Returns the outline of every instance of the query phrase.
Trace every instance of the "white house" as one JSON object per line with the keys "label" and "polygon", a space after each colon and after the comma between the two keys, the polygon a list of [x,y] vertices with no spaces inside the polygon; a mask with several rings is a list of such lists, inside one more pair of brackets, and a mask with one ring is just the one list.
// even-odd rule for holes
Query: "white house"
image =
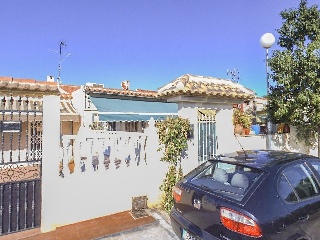
{"label": "white house", "polygon": [[[162,152],[158,151],[159,145],[155,121],[161,121],[164,117],[177,115],[189,119],[193,129],[188,142],[188,148],[182,160],[184,173],[217,154],[250,148],[265,148],[265,140],[262,136],[234,137],[232,119],[233,105],[255,98],[255,92],[237,83],[224,79],[186,74],[153,91],[139,89],[130,91],[130,84],[126,83],[122,89],[112,89],[100,84],[93,84],[89,86],[78,86],[58,85],[53,82],[41,82],[32,80],[22,83],[14,79],[0,79],[0,90],[2,102],[1,134],[2,144],[0,170],[5,171],[9,177],[0,182],[1,194],[7,194],[9,188],[19,189],[24,193],[28,193],[35,197],[28,211],[33,212],[30,223],[23,225],[31,228],[40,227],[43,232],[54,230],[56,227],[131,209],[133,197],[146,196],[150,205],[156,203],[161,196],[160,187],[168,166],[160,160]],[[21,166],[29,165],[21,162],[22,156],[26,159],[32,158],[32,162],[41,167],[35,170],[40,172],[35,179],[24,179],[25,183],[18,185],[11,174]],[[300,145],[294,144],[289,135],[273,135],[273,149],[302,149]],[[2,229],[0,235],[24,230],[11,221],[12,217],[2,214],[0,221],[5,222],[9,227]],[[36,98],[39,103],[31,106],[42,106],[34,109],[19,108],[20,98],[29,104]],[[28,208],[19,201],[21,194],[19,199],[11,203],[10,209],[18,212]],[[9,204],[0,201],[1,209]],[[27,120],[31,123],[26,127],[23,119]],[[33,171],[33,167],[27,171]]]}

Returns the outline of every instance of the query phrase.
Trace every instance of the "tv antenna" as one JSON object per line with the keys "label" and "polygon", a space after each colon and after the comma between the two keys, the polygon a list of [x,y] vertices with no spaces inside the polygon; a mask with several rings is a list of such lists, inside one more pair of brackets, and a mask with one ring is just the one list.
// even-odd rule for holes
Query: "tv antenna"
{"label": "tv antenna", "polygon": [[240,79],[240,74],[238,70],[239,69],[233,68],[235,69],[229,70],[227,68],[227,75],[230,76],[231,76],[231,80],[234,82],[239,83]]}
{"label": "tv antenna", "polygon": [[64,54],[62,52],[62,48],[67,46],[64,42],[60,41],[59,44],[59,51],[53,50],[49,50],[59,54],[58,71],[58,76],[57,81],[59,85],[62,81],[61,80],[61,70],[62,62],[68,58],[71,54],[72,53]]}

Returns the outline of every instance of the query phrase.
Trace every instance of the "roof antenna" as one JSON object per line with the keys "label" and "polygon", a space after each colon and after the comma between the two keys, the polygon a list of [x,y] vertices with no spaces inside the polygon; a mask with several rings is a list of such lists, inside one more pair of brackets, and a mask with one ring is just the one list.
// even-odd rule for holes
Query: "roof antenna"
{"label": "roof antenna", "polygon": [[[62,62],[68,58],[71,54],[72,53],[64,54],[62,54],[62,49],[63,45],[65,47],[67,46],[64,42],[60,41],[59,44],[59,51],[54,50],[50,50],[50,49],[48,50],[55,52],[55,53],[59,53],[59,57],[58,70],[58,76],[57,81],[58,85],[62,82],[61,79],[61,66]],[[63,56],[64,55],[64,58],[62,58]]]}
{"label": "roof antenna", "polygon": [[59,46],[59,58],[58,73],[58,77],[57,81],[59,85],[62,81],[61,80],[60,72],[61,74],[61,63],[68,58],[71,54],[72,53],[66,54],[66,55],[62,60],[62,46],[66,46],[65,47],[67,46],[64,42],[60,41]]}
{"label": "roof antenna", "polygon": [[227,76],[231,76],[231,80],[236,83],[239,83],[240,81],[240,74],[238,70],[239,69],[234,68],[233,70],[228,70],[227,68]]}
{"label": "roof antenna", "polygon": [[238,143],[239,144],[241,148],[244,153],[245,157],[245,161],[248,157],[247,152],[245,150],[239,140],[236,134],[234,134],[235,138],[237,139]]}

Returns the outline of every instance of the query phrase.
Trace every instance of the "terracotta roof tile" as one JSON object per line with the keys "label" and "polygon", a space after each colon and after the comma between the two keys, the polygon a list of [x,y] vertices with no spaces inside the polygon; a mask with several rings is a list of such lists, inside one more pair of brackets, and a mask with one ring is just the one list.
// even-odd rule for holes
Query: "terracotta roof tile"
{"label": "terracotta roof tile", "polygon": [[72,93],[77,90],[81,88],[81,86],[71,85],[60,84],[60,86],[58,86],[57,82],[40,81],[32,79],[15,78],[9,77],[0,77],[0,91],[4,91],[8,92],[9,91],[22,93],[26,95],[44,95],[49,93],[51,94],[60,95],[61,99],[72,99]]}
{"label": "terracotta roof tile", "polygon": [[87,86],[86,88],[86,92],[91,93],[98,93],[110,95],[116,95],[127,96],[140,97],[155,98],[157,93],[157,91],[146,90],[138,89],[134,91],[135,90],[125,90],[121,89],[107,88],[95,87]]}
{"label": "terracotta roof tile", "polygon": [[15,82],[25,83],[29,83],[48,85],[57,85],[57,83],[55,82],[40,81],[32,79],[22,78],[5,77],[1,77],[0,75],[0,81]]}
{"label": "terracotta roof tile", "polygon": [[[107,88],[88,86],[84,89],[89,93],[98,93],[110,95],[128,96],[150,98],[165,98],[178,95],[197,96],[204,96],[214,98],[249,99],[254,97],[255,93],[251,90],[237,83],[230,81],[230,80],[186,74],[174,80],[168,84],[160,88],[156,91],[139,89],[135,90],[130,90]],[[49,93],[61,94],[60,95],[62,99],[71,99],[73,92],[81,88],[80,86],[60,84],[60,91],[57,83],[55,82],[39,81],[31,79],[26,79],[7,77],[0,77],[0,91],[9,91],[7,90],[18,91],[28,93],[36,92],[43,95]],[[183,85],[183,89],[178,89],[177,85],[180,81]]]}
{"label": "terracotta roof tile", "polygon": [[63,89],[66,93],[71,94],[75,91],[80,89],[81,87],[82,86],[70,85],[66,85],[62,84],[61,83],[60,88]]}
{"label": "terracotta roof tile", "polygon": [[[229,80],[210,77],[199,76],[188,74],[186,74],[174,80],[168,84],[158,89],[157,97],[170,97],[178,95],[196,96],[200,96],[205,95],[209,97],[214,98],[218,97],[220,98],[243,99],[249,99],[254,98],[255,92],[245,87],[238,83],[233,82]],[[182,89],[177,87],[177,85],[180,81],[183,84]]]}
{"label": "terracotta roof tile", "polygon": [[70,85],[66,85],[62,84],[60,85],[61,99],[71,99],[73,98],[72,95],[73,92],[80,89],[81,87],[82,86]]}
{"label": "terracotta roof tile", "polygon": [[29,79],[16,78],[8,77],[0,77],[0,91],[6,91],[4,92],[11,94],[8,92],[12,91],[12,93],[18,92],[27,95],[41,95],[52,94],[59,95],[59,90],[58,86],[56,82],[45,82]]}

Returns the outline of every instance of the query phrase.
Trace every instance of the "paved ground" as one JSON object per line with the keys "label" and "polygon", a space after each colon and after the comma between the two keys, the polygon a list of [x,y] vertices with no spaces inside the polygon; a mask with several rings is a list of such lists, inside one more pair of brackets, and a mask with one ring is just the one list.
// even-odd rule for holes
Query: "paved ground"
{"label": "paved ground", "polygon": [[40,228],[37,228],[8,235],[0,236],[1,240],[66,240],[127,240],[152,240],[156,239],[159,240],[179,240],[174,234],[171,227],[168,214],[162,211],[156,210],[151,210],[147,209],[147,216],[136,218],[130,211],[126,211],[98,218],[59,227],[54,231],[43,233],[40,232]]}
{"label": "paved ground", "polygon": [[156,212],[150,212],[149,214],[156,220],[155,222],[126,231],[110,235],[105,237],[99,238],[99,240],[131,240],[135,239],[144,240],[155,240],[153,239],[162,240],[179,240],[179,239],[174,233],[169,223],[168,224],[168,219],[167,217]]}

